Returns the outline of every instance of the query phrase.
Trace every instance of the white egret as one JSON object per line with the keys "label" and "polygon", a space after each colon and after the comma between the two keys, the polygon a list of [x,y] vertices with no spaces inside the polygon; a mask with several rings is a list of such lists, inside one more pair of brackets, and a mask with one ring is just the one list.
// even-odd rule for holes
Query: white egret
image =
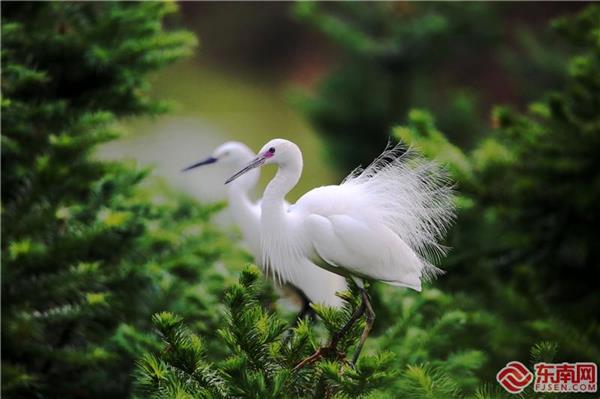
{"label": "white egret", "polygon": [[445,253],[445,248],[439,243],[454,217],[451,185],[443,169],[435,162],[426,160],[413,151],[399,144],[388,148],[366,169],[358,168],[339,185],[324,186],[309,191],[290,207],[286,205],[285,196],[299,181],[303,165],[302,153],[296,144],[283,139],[273,139],[266,144],[255,159],[225,182],[227,184],[258,167],[267,164],[278,165],[277,173],[266,188],[262,200],[261,232],[263,265],[288,279],[305,272],[299,267],[307,260],[342,276],[353,278],[361,293],[362,302],[347,324],[334,336],[328,347],[319,349],[315,354],[301,363],[298,367],[315,360],[326,350],[336,350],[337,342],[359,317],[365,314],[366,323],[352,360],[354,365],[376,318],[365,285],[365,281],[377,281],[421,291],[421,280],[431,278],[443,272],[431,263]]}
{"label": "white egret", "polygon": [[[279,278],[278,287],[281,294],[291,297],[293,291],[300,295],[303,305],[299,318],[305,316],[310,309],[308,301],[334,307],[340,307],[343,301],[335,295],[337,291],[347,290],[347,285],[345,279],[336,274],[331,273],[305,260],[301,260],[302,265],[283,265],[282,267],[302,268],[302,273],[295,274],[288,279]],[[261,266],[262,254],[260,244],[260,219],[261,211],[260,202],[256,203],[250,199],[250,194],[258,182],[260,170],[256,169],[235,180],[237,181],[229,185],[227,190],[229,206],[234,222],[239,226],[244,240],[256,263]],[[183,171],[188,171],[204,165],[218,163],[224,165],[232,173],[239,169],[256,156],[245,144],[238,142],[227,142],[218,147],[209,158],[184,168]],[[295,290],[285,286],[280,283],[289,283]],[[269,275],[269,270],[262,269]]]}

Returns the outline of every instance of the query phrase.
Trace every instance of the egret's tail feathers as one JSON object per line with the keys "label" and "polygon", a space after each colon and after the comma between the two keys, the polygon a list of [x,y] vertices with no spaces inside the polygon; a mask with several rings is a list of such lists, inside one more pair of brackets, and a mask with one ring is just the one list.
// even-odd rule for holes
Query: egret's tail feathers
{"label": "egret's tail feathers", "polygon": [[391,281],[386,281],[384,280],[383,282],[390,285],[397,287],[403,287],[412,289],[418,292],[421,292],[422,290],[421,282],[419,281],[418,283],[412,284],[407,283],[403,282]]}
{"label": "egret's tail feathers", "polygon": [[422,292],[422,283],[423,281],[427,282],[445,273],[446,272],[428,263],[423,263],[423,267],[420,272],[420,274],[414,273],[407,275],[402,276],[401,280],[394,281],[386,280],[382,281],[388,284],[394,286],[404,287],[412,289],[418,292]]}
{"label": "egret's tail feathers", "polygon": [[[440,243],[455,218],[455,207],[453,201],[453,186],[445,168],[434,161],[425,159],[416,151],[401,144],[394,145],[388,144],[386,150],[366,168],[357,168],[342,183],[359,188],[365,199],[367,207],[377,220],[393,231],[412,249],[429,263],[436,263],[446,254],[447,248]],[[430,278],[440,274],[439,269],[429,265],[423,268],[423,278]]]}

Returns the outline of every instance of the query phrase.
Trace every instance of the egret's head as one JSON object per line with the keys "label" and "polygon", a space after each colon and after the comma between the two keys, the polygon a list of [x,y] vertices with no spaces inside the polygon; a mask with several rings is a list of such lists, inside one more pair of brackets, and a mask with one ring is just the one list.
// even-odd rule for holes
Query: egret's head
{"label": "egret's head", "polygon": [[284,164],[299,157],[301,158],[301,152],[298,146],[292,142],[284,139],[274,139],[266,143],[258,153],[258,156],[265,159],[264,164],[268,164],[273,163],[279,165]]}
{"label": "egret's head", "polygon": [[215,149],[212,156],[217,159],[219,163],[227,164],[236,169],[246,164],[255,157],[255,154],[244,144],[240,142],[231,141],[226,143],[225,143]]}
{"label": "egret's head", "polygon": [[227,165],[232,171],[238,169],[246,164],[255,157],[254,153],[244,144],[239,142],[231,141],[223,144],[215,149],[212,155],[205,159],[195,163],[181,170],[184,172],[206,165],[217,163]]}
{"label": "egret's head", "polygon": [[292,142],[284,139],[273,139],[263,146],[261,150],[258,152],[257,156],[238,172],[227,180],[225,184],[229,183],[246,173],[265,164],[276,164],[281,166],[290,164],[292,163],[302,165],[302,155],[298,146]]}
{"label": "egret's head", "polygon": [[[215,164],[222,165],[226,168],[226,173],[233,173],[243,167],[255,158],[255,154],[244,144],[240,142],[230,141],[221,145],[214,150],[211,156],[182,169],[182,173],[205,165]],[[259,175],[259,171],[255,171],[240,181],[240,185],[247,186],[247,188],[251,188],[257,183]]]}

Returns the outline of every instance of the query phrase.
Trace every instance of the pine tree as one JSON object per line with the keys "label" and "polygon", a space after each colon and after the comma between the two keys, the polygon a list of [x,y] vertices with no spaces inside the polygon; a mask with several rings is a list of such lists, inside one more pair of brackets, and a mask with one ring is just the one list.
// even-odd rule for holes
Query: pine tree
{"label": "pine tree", "polygon": [[[162,350],[153,354],[146,354],[139,362],[137,381],[140,394],[145,397],[162,398],[249,397],[258,398],[307,397],[359,397],[386,386],[394,376],[393,372],[387,369],[391,359],[389,355],[363,356],[354,370],[342,360],[344,354],[358,339],[360,326],[355,326],[353,333],[340,342],[339,353],[333,353],[317,362],[295,372],[294,367],[303,359],[313,353],[317,345],[315,332],[306,321],[302,321],[287,334],[287,325],[278,314],[266,310],[260,301],[265,285],[256,268],[248,268],[242,272],[239,283],[229,288],[226,295],[227,316],[219,331],[219,340],[227,349],[227,355],[218,359],[206,349],[206,340],[187,328],[182,318],[166,311],[155,315],[154,322],[163,342]],[[347,320],[358,303],[351,300],[350,293],[340,293],[349,301],[341,311],[318,306],[314,307],[329,332],[335,331]]]}
{"label": "pine tree", "polygon": [[199,206],[190,200],[164,193],[165,202],[155,203],[151,194],[137,185],[149,172],[118,163],[99,162],[94,156],[95,147],[119,135],[114,122],[121,117],[153,114],[164,110],[166,105],[149,98],[147,74],[190,53],[196,41],[188,32],[164,30],[164,19],[175,11],[174,3],[76,3],[62,2],[30,3],[2,2],[2,393],[7,397],[128,397],[134,361],[142,351],[158,347],[158,341],[149,332],[151,315],[164,308],[180,312],[200,331],[210,333],[219,317],[221,288],[228,280],[228,274],[213,267],[216,262],[238,265],[248,258],[232,248],[224,236],[211,225],[210,218],[219,207]]}

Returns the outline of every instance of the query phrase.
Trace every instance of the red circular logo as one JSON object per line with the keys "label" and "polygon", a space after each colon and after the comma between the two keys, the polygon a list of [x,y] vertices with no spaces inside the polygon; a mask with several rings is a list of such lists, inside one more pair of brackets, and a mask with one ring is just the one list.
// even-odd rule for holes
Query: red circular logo
{"label": "red circular logo", "polygon": [[498,372],[496,377],[499,384],[503,386],[508,392],[514,394],[522,392],[533,380],[533,374],[520,362],[516,361],[508,362],[505,367]]}

